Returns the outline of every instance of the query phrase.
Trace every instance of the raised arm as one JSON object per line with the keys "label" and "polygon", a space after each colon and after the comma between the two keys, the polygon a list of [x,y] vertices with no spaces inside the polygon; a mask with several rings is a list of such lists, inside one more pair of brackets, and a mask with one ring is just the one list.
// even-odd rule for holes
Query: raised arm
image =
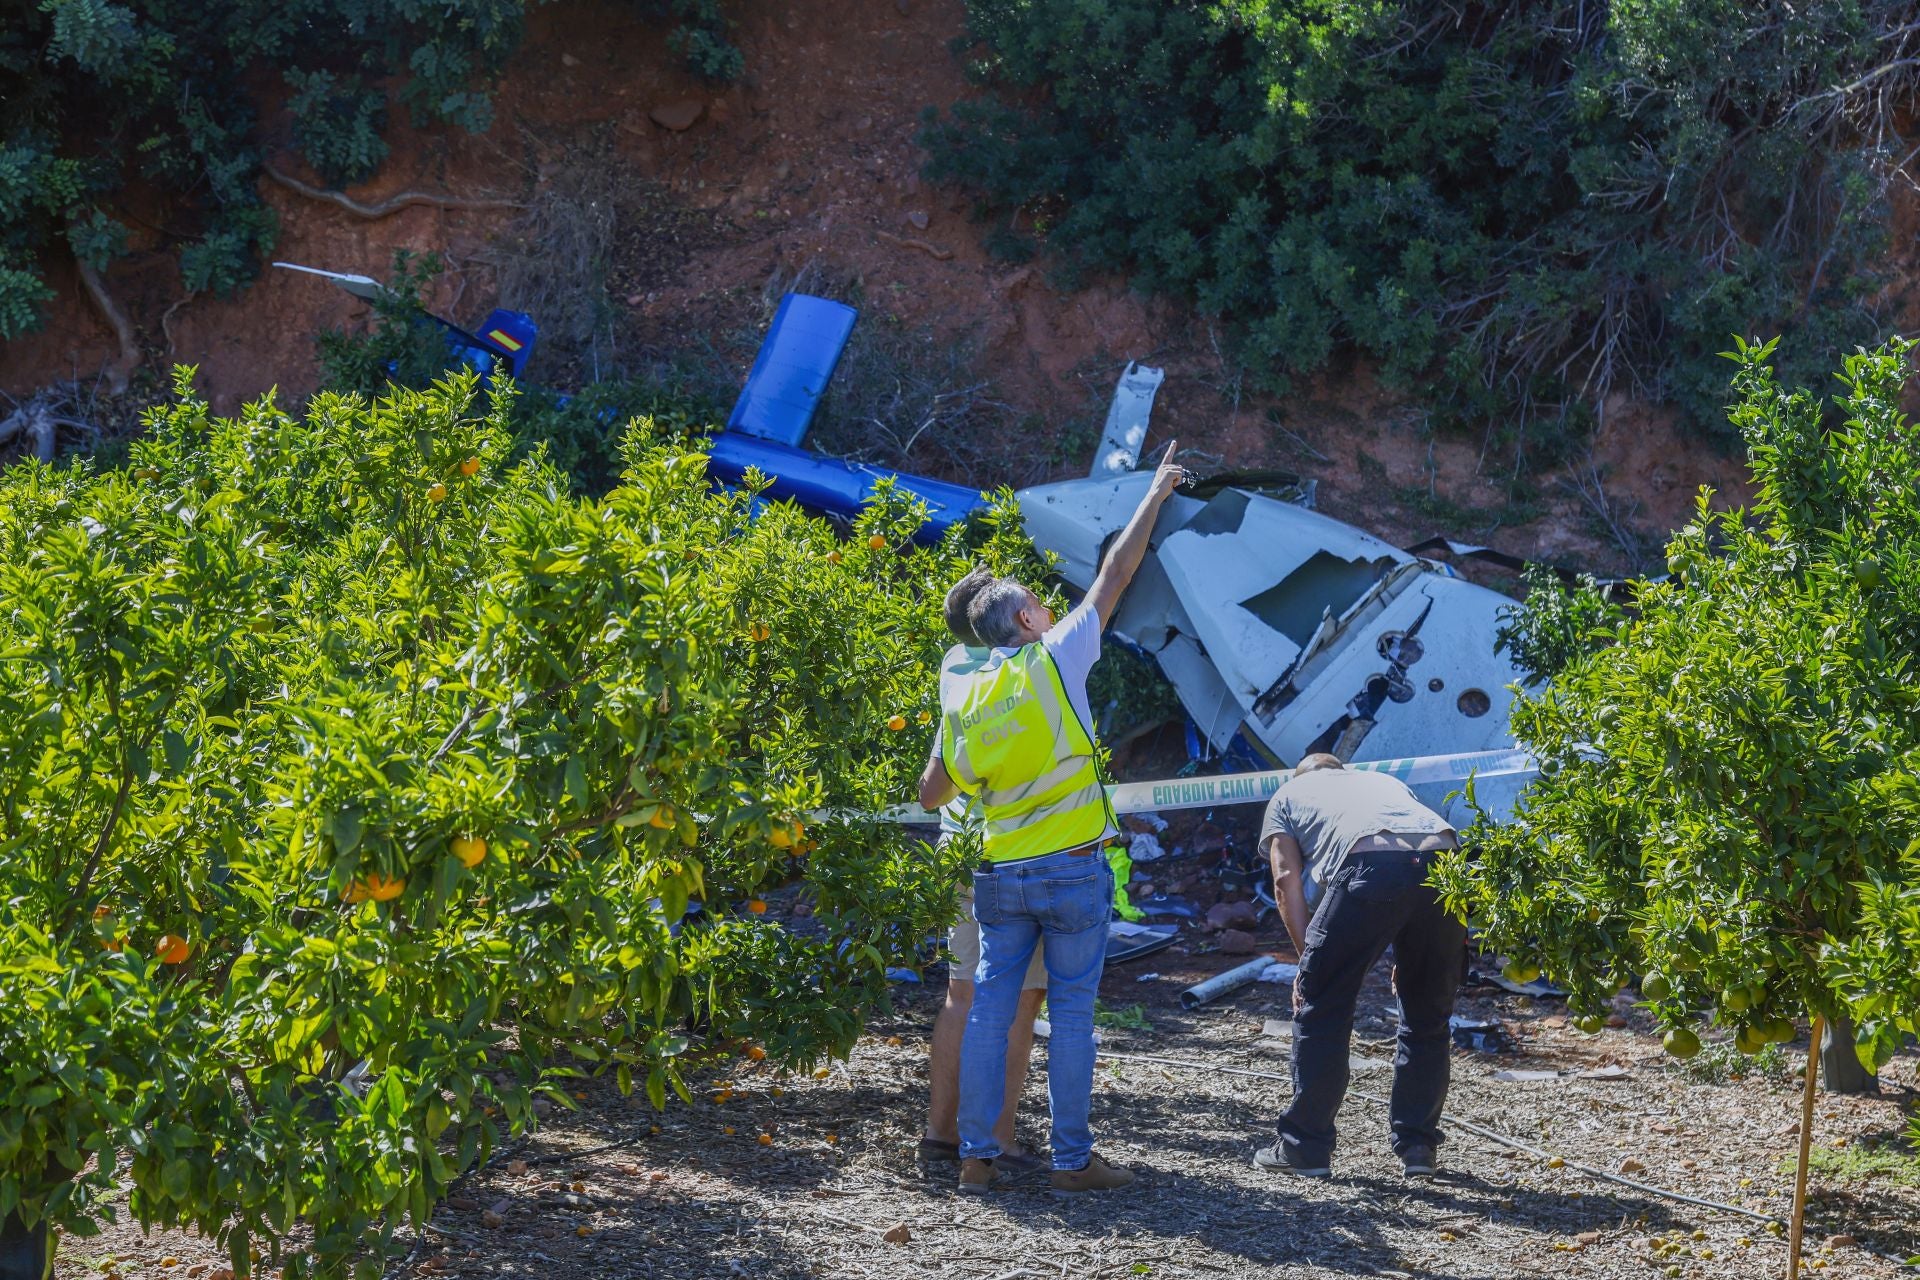
{"label": "raised arm", "polygon": [[1173,461],[1176,442],[1170,441],[1147,492],[1130,520],[1111,547],[1085,599],[1096,610],[1103,630],[1109,624],[1121,597],[1141,564],[1161,506],[1177,485],[1186,478],[1185,470]]}

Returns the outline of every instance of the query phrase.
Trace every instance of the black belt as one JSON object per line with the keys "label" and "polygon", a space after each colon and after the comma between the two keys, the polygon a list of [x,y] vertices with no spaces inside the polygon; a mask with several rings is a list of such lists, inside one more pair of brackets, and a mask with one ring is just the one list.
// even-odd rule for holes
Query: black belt
{"label": "black belt", "polygon": [[1403,856],[1452,850],[1457,848],[1457,836],[1450,833],[1420,833],[1416,834],[1391,834],[1387,837],[1375,836],[1363,838],[1355,843],[1349,851],[1349,856]]}

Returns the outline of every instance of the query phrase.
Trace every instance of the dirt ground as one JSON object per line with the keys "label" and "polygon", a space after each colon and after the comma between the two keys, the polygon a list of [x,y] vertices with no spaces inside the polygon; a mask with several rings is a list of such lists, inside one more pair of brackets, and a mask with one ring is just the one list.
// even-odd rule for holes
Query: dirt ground
{"label": "dirt ground", "polygon": [[[1256,1169],[1248,1160],[1288,1096],[1284,988],[1258,984],[1196,1011],[1181,1009],[1180,991],[1245,959],[1220,953],[1215,935],[1189,925],[1174,948],[1108,970],[1101,1005],[1128,1025],[1103,1025],[1093,1115],[1101,1152],[1143,1174],[1128,1193],[1061,1201],[1036,1174],[982,1200],[957,1195],[952,1163],[926,1163],[915,1150],[925,1112],[927,1032],[944,987],[937,965],[923,984],[900,984],[895,1011],[874,1021],[849,1059],[808,1075],[786,1075],[743,1055],[699,1082],[695,1103],[659,1114],[601,1081],[582,1081],[577,1104],[458,1184],[388,1280],[453,1277],[808,1278],[952,1277],[956,1280],[1083,1280],[1120,1276],[1282,1278],[1373,1276],[1505,1280],[1515,1277],[1766,1277],[1784,1275],[1785,1239],[1767,1220],[1788,1215],[1799,1098],[1788,1072],[1699,1083],[1663,1055],[1650,1028],[1623,996],[1616,1026],[1590,1037],[1571,1030],[1558,1002],[1510,994],[1480,980],[1463,989],[1458,1014],[1499,1023],[1513,1049],[1495,1054],[1456,1047],[1442,1175],[1430,1184],[1404,1180],[1385,1140],[1395,1016],[1383,966],[1365,992],[1354,1043],[1354,1074],[1332,1180],[1311,1183]],[[1920,1165],[1902,1143],[1917,1061],[1908,1053],[1884,1073],[1880,1097],[1818,1099],[1810,1275],[1890,1278],[1920,1245]],[[136,1280],[219,1276],[218,1253],[197,1238],[117,1226],[95,1240],[66,1242],[62,1275],[90,1272]],[[1044,1047],[1020,1115],[1024,1140],[1045,1147]],[[1747,1212],[1700,1207],[1602,1179],[1600,1172]],[[1271,916],[1256,932],[1258,946],[1284,954]],[[1904,1153],[1849,1165],[1847,1151]],[[1552,1078],[1500,1080],[1499,1072],[1556,1072]],[[1468,1124],[1528,1145],[1531,1153],[1468,1129]],[[1804,1034],[1785,1061],[1805,1061]]]}

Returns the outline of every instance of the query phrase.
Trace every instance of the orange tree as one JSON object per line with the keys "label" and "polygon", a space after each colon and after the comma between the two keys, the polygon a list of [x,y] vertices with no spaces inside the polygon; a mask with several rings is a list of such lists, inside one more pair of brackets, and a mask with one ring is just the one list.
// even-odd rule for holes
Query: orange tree
{"label": "orange tree", "polygon": [[[710,487],[700,447],[639,419],[627,428],[624,483],[600,501],[579,500],[542,456],[509,467],[506,394],[481,409],[467,380],[379,400],[323,395],[296,417],[266,399],[216,419],[181,374],[176,404],[154,413],[125,470],[15,468],[0,476],[0,1075],[0,1218],[89,1233],[117,1179],[142,1222],[195,1225],[222,1238],[241,1276],[257,1255],[300,1274],[378,1273],[380,1251],[407,1216],[419,1223],[452,1177],[531,1119],[533,1097],[573,1071],[607,1072],[660,1105],[704,1046],[751,1035],[788,1066],[847,1051],[887,980],[950,908],[953,873],[903,831],[814,815],[867,813],[908,794],[926,743],[915,723],[934,707],[940,596],[963,554],[1011,567],[1028,554],[1006,512],[934,549],[911,543],[924,513],[898,495],[882,495],[843,543],[823,520]],[[739,908],[794,876],[811,882],[820,930],[803,937]]]}
{"label": "orange tree", "polygon": [[1920,460],[1914,428],[1900,411],[1912,344],[1900,342],[1846,359],[1834,416],[1809,392],[1780,387],[1768,363],[1774,346],[1739,343],[1731,420],[1745,436],[1757,489],[1752,511],[1712,511],[1703,492],[1698,515],[1669,545],[1670,580],[1643,586],[1636,617],[1619,619],[1537,692],[1515,701],[1513,730],[1540,757],[1542,773],[1508,826],[1476,825],[1465,848],[1437,871],[1451,906],[1481,929],[1487,943],[1568,986],[1577,1023],[1594,1030],[1608,999],[1635,974],[1676,1055],[1697,1053],[1702,1010],[1747,1053],[1795,1035],[1801,1013],[1851,1020],[1861,1061],[1877,1069],[1915,1028],[1920,997],[1920,692],[1913,664],[1920,647]]}

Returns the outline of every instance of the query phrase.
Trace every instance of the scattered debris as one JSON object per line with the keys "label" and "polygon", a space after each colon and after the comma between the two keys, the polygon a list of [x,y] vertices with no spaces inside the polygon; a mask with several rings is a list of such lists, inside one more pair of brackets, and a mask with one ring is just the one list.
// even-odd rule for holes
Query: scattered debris
{"label": "scattered debris", "polygon": [[1262,973],[1274,963],[1271,957],[1262,956],[1196,985],[1181,993],[1180,999],[1184,1009],[1193,1010],[1258,981]]}
{"label": "scattered debris", "polygon": [[1156,861],[1167,856],[1156,835],[1150,832],[1138,832],[1128,835],[1129,855],[1135,864]]}
{"label": "scattered debris", "polygon": [[1168,915],[1186,919],[1198,918],[1201,913],[1192,903],[1184,898],[1169,893],[1158,893],[1148,897],[1134,900],[1133,905],[1147,915]]}
{"label": "scattered debris", "polygon": [[1517,1047],[1501,1023],[1496,1020],[1473,1020],[1454,1015],[1449,1019],[1454,1044],[1468,1051],[1489,1054],[1502,1054],[1515,1052]]}
{"label": "scattered debris", "polygon": [[1564,999],[1568,992],[1554,986],[1542,977],[1525,983],[1515,983],[1496,970],[1491,971],[1476,969],[1470,973],[1470,980],[1476,985],[1492,985],[1513,993],[1538,998]]}
{"label": "scattered debris", "polygon": [[1590,1080],[1617,1080],[1630,1078],[1630,1072],[1624,1067],[1615,1064],[1591,1069],[1547,1070],[1519,1069],[1504,1069],[1493,1073],[1491,1079],[1503,1082],[1526,1082],[1575,1079]]}

